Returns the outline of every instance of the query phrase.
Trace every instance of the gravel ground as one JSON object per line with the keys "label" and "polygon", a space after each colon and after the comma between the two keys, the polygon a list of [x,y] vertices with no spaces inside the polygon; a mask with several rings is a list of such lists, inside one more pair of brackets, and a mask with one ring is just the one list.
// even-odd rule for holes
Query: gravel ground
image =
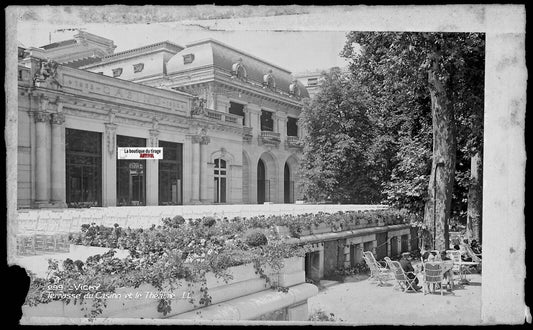
{"label": "gravel ground", "polygon": [[345,282],[325,288],[316,296],[308,300],[309,315],[318,310],[322,310],[328,314],[333,313],[336,320],[342,324],[367,325],[381,324],[388,325],[442,325],[446,324],[453,325],[476,325],[481,324],[481,274],[470,274],[466,277],[471,281],[469,285],[456,286],[453,292],[445,292],[443,297],[439,291],[425,295],[421,292],[413,293],[405,293],[393,289],[392,280],[389,286],[378,287],[374,282],[367,279],[348,278]]}

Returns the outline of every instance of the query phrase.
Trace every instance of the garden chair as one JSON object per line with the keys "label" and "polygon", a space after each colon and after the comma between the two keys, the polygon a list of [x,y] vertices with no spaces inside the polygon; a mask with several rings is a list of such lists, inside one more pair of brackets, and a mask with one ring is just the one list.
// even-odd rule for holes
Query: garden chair
{"label": "garden chair", "polygon": [[469,268],[472,266],[476,266],[480,263],[472,262],[466,262],[462,260],[461,256],[461,252],[457,250],[447,250],[446,252],[448,256],[454,263],[452,270],[455,275],[459,275],[459,283],[467,283],[470,281],[466,277],[466,273],[470,273]]}
{"label": "garden chair", "polygon": [[442,263],[438,262],[424,262],[423,279],[424,283],[423,284],[423,291],[425,296],[429,290],[431,284],[433,288],[433,292],[435,292],[435,287],[438,283],[440,286],[441,295],[443,295],[444,283],[444,274],[442,266]]}
{"label": "garden chair", "polygon": [[371,272],[370,278],[379,282],[378,286],[382,286],[390,278],[389,271],[385,266],[377,262],[373,255],[371,251],[363,251],[363,258],[367,264]]}
{"label": "garden chair", "polygon": [[[394,269],[392,263],[392,261],[387,255],[384,259],[386,263],[388,268],[389,268],[390,272],[393,272]],[[395,290],[401,289],[401,288],[396,280],[393,288]]]}
{"label": "garden chair", "polygon": [[469,245],[465,244],[463,246],[468,255],[471,259],[473,263],[478,263],[475,266],[479,273],[481,270],[481,263],[482,261],[480,256],[482,255],[480,254],[476,254]]}
{"label": "garden chair", "polygon": [[[391,261],[392,271],[397,282],[402,291],[407,293],[410,292],[418,292],[415,288],[416,275],[412,272],[405,272],[398,261]],[[414,278],[409,278],[407,274],[412,274]]]}

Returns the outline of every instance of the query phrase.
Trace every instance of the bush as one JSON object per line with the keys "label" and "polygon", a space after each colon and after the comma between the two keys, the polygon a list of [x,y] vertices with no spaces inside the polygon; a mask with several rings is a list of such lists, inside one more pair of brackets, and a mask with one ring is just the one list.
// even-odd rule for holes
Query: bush
{"label": "bush", "polygon": [[249,232],[245,237],[245,243],[251,247],[255,247],[265,245],[269,242],[268,241],[266,236],[262,231],[256,230]]}
{"label": "bush", "polygon": [[216,219],[212,217],[206,217],[202,219],[202,224],[207,227],[211,227],[216,224]]}
{"label": "bush", "polygon": [[185,219],[182,216],[178,215],[171,218],[164,218],[162,221],[164,226],[170,227],[173,228],[178,228],[180,225],[185,223]]}

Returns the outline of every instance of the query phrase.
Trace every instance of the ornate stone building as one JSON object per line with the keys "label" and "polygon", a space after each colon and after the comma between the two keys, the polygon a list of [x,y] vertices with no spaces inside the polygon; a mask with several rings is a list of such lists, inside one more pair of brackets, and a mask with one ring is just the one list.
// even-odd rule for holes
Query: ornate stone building
{"label": "ornate stone building", "polygon": [[[19,49],[18,110],[18,208],[152,205],[265,203],[292,203],[301,198],[298,186],[298,166],[301,150],[299,139],[304,133],[297,124],[304,98],[309,96],[304,86],[293,78],[290,72],[278,66],[214,40],[204,40],[182,46],[169,42],[162,42],[114,54],[115,46],[113,41],[81,31],[73,39],[37,48]],[[131,160],[117,159],[117,147],[145,147],[163,147],[164,159]]]}

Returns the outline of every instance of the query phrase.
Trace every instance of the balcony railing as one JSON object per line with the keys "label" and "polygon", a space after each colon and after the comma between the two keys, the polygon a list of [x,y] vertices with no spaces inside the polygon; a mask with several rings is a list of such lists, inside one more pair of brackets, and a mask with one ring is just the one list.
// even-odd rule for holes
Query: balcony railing
{"label": "balcony railing", "polygon": [[294,148],[301,148],[302,146],[301,142],[298,136],[288,136],[287,135],[286,140],[287,147]]}
{"label": "balcony railing", "polygon": [[242,125],[242,116],[227,113],[209,109],[205,109],[204,113],[195,115],[196,116],[203,116],[207,118],[219,121],[221,121],[233,124]]}
{"label": "balcony railing", "polygon": [[280,137],[280,133],[279,132],[265,131],[261,131],[260,137],[260,141],[264,144],[268,144],[277,145],[279,144],[281,140]]}

